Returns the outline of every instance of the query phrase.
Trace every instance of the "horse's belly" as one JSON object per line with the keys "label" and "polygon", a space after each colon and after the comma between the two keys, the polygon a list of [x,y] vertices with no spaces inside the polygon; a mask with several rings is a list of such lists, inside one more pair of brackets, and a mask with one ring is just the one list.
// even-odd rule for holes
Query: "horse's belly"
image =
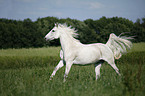
{"label": "horse's belly", "polygon": [[99,60],[75,60],[74,59],[73,64],[80,64],[82,65],[95,63]]}
{"label": "horse's belly", "polygon": [[[74,64],[91,64],[91,63],[96,63],[98,60],[100,60],[100,53],[99,50],[96,50],[96,49],[95,50],[87,50],[87,51],[85,51],[83,50],[79,52],[75,59],[74,59],[74,62],[73,62]],[[83,51],[84,51],[84,52]]]}

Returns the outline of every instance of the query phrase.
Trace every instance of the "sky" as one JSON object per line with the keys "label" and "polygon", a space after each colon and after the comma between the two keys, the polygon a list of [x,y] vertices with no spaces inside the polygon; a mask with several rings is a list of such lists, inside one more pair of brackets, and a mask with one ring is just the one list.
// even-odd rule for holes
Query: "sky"
{"label": "sky", "polygon": [[0,0],[0,18],[4,18],[18,20],[23,20],[29,18],[33,21],[35,21],[39,18],[47,17],[49,16],[53,16],[59,18],[68,18],[75,19],[83,21],[83,20],[90,19],[97,20],[103,16],[108,17],[106,18],[116,17],[116,16],[125,18],[130,20],[134,22],[139,18],[144,18],[145,16],[145,0]]}

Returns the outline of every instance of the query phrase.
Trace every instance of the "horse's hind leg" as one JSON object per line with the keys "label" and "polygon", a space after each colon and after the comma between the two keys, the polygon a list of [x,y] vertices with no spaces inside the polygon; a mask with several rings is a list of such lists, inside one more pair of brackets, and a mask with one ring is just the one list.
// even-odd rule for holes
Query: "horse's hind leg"
{"label": "horse's hind leg", "polygon": [[109,64],[111,65],[118,75],[120,75],[119,70],[115,64],[114,62],[113,64]]}
{"label": "horse's hind leg", "polygon": [[100,70],[101,66],[104,61],[100,60],[102,61],[99,61],[99,62],[95,64],[95,69],[96,77],[96,81],[100,76]]}
{"label": "horse's hind leg", "polygon": [[119,70],[117,67],[115,63],[109,63],[116,72],[119,76],[120,75]]}
{"label": "horse's hind leg", "polygon": [[52,80],[53,76],[55,76],[56,72],[62,67],[64,66],[63,61],[64,60],[60,60],[60,62],[58,64],[55,68],[52,74],[51,75],[49,80]]}
{"label": "horse's hind leg", "polygon": [[104,60],[109,63],[107,64],[110,64],[114,70],[115,70],[118,75],[120,75],[119,70],[114,62],[114,58],[108,60]]}

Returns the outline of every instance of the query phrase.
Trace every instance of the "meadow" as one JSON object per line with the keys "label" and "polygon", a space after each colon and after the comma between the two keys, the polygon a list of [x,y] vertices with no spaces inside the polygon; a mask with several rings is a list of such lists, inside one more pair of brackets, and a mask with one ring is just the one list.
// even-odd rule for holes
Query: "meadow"
{"label": "meadow", "polygon": [[65,67],[64,67],[57,72],[55,78],[54,76],[53,80],[49,81],[49,78],[53,70],[59,61],[60,60],[59,55],[60,47],[46,47],[40,48],[18,49],[1,49],[0,52],[0,96],[144,96],[145,92],[145,56],[145,43],[135,43],[134,45],[133,43],[133,48],[127,54],[123,55],[121,59],[115,61],[116,64],[120,70],[121,76],[118,76],[111,66],[109,66],[106,62],[102,65],[101,70],[101,76],[96,82],[95,77],[94,65],[83,66],[73,65],[71,69],[68,77],[66,82],[64,84],[63,82],[63,78]]}

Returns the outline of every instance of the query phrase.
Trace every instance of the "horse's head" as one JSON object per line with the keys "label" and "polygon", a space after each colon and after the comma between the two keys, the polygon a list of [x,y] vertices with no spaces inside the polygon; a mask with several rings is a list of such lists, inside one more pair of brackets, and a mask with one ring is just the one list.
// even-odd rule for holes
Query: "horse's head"
{"label": "horse's head", "polygon": [[61,27],[57,24],[55,24],[55,26],[45,37],[46,40],[50,40],[57,39],[60,37],[60,33],[59,30],[60,32],[59,27]]}

